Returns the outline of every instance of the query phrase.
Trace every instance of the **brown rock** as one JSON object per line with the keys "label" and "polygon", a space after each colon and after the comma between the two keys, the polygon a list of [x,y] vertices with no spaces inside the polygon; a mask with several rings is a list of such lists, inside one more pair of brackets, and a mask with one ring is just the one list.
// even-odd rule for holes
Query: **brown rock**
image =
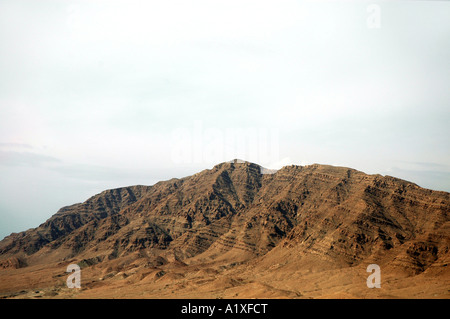
{"label": "brown rock", "polygon": [[[9,236],[0,242],[1,268],[20,268],[19,255],[26,255],[29,265],[56,263],[69,259],[83,261],[87,269],[105,269],[109,266],[124,272],[131,264],[138,269],[135,278],[147,278],[148,268],[158,267],[156,274],[165,274],[169,268],[172,276],[167,276],[164,282],[178,281],[176,287],[184,289],[187,296],[195,295],[187,281],[191,272],[194,279],[201,269],[215,269],[207,277],[196,281],[201,289],[210,289],[212,281],[223,288],[250,292],[247,284],[232,285],[222,276],[222,272],[236,272],[252,277],[266,278],[264,282],[250,284],[265,288],[257,290],[275,296],[308,296],[296,288],[288,289],[300,274],[311,280],[310,284],[328,287],[326,294],[333,296],[340,294],[319,279],[313,284],[314,272],[347,269],[344,276],[336,277],[335,286],[339,286],[348,274],[348,287],[352,287],[356,269],[362,269],[370,263],[376,263],[395,274],[407,276],[435,276],[436,282],[448,283],[450,207],[449,193],[424,189],[412,183],[388,176],[370,175],[348,168],[314,164],[307,166],[287,166],[271,174],[261,174],[261,166],[240,160],[220,164],[189,177],[160,182],[152,186],[135,186],[105,191],[80,204],[65,207],[37,228]],[[280,288],[267,283],[277,276]],[[341,295],[358,297],[357,293],[349,290]],[[218,297],[219,289],[209,293],[201,295]],[[183,275],[177,276],[177,268],[183,269]],[[151,281],[155,286],[162,281]],[[105,277],[101,286],[107,285]]]}

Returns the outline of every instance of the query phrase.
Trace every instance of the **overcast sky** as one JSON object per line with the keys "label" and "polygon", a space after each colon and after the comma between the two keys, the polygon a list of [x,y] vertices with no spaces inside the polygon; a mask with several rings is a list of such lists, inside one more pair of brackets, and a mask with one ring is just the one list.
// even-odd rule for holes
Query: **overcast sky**
{"label": "overcast sky", "polygon": [[187,176],[226,160],[241,158],[272,168],[294,163],[300,165],[318,163],[350,167],[372,174],[393,175],[432,189],[450,191],[450,1],[428,1],[355,2],[347,1],[115,1],[36,1],[0,0],[0,237],[38,226],[63,206],[82,201],[106,189],[137,184],[151,185],[160,180]]}

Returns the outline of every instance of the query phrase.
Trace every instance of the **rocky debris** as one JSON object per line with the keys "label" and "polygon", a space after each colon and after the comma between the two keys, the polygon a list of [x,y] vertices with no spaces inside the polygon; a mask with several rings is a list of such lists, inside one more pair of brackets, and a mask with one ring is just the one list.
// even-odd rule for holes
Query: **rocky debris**
{"label": "rocky debris", "polygon": [[25,261],[21,258],[15,257],[11,257],[4,260],[0,261],[0,269],[16,269],[21,268],[26,266],[26,265]]}

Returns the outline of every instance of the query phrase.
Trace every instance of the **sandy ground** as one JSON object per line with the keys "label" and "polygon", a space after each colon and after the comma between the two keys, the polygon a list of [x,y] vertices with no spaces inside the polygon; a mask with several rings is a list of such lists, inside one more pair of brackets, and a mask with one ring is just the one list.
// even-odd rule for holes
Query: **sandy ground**
{"label": "sandy ground", "polygon": [[66,271],[68,263],[59,263],[51,265],[42,264],[18,269],[0,270],[0,297],[5,298],[222,298],[226,299],[237,298],[367,298],[450,298],[450,273],[447,266],[431,269],[414,276],[386,267],[381,276],[381,288],[368,288],[366,282],[368,275],[365,265],[342,268],[333,268],[324,261],[318,262],[306,261],[302,264],[290,265],[277,264],[264,268],[254,262],[232,263],[221,262],[184,264],[175,261],[159,267],[147,267],[145,259],[127,260],[120,259],[82,268],[81,273],[81,289],[68,289],[66,282],[69,275]]}

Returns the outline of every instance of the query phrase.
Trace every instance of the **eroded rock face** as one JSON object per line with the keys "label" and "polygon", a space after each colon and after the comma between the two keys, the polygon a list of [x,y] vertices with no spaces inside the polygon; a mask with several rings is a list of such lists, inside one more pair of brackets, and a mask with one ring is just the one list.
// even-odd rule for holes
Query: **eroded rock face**
{"label": "eroded rock face", "polygon": [[427,190],[409,182],[387,176],[368,175],[353,169],[323,165],[288,166],[270,174],[262,174],[259,166],[253,163],[232,161],[224,163],[185,178],[160,182],[152,186],[135,186],[105,191],[80,204],[65,207],[37,228],[9,236],[0,242],[0,264],[19,268],[18,255],[35,262],[46,258],[57,261],[77,257],[100,262],[139,252],[147,256],[171,255],[179,261],[200,255],[212,260],[228,252],[250,259],[266,255],[274,260],[280,251],[295,251],[291,258],[300,255],[315,255],[345,266],[355,265],[366,259],[389,255],[393,264],[418,273],[449,257],[449,216],[450,208],[449,193]]}
{"label": "eroded rock face", "polygon": [[72,234],[74,231],[91,222],[95,225],[95,222],[116,214],[124,208],[141,198],[151,187],[147,186],[132,186],[105,191],[92,197],[83,203],[73,205],[61,208],[58,212],[37,228],[28,230],[24,232],[12,234],[0,242],[0,255],[11,254],[19,254],[24,253],[28,255],[34,254],[47,244],[50,244],[52,248],[57,248],[58,240]]}
{"label": "eroded rock face", "polygon": [[16,257],[11,257],[4,260],[0,261],[0,269],[16,269],[21,268],[26,266],[25,262],[21,259]]}

